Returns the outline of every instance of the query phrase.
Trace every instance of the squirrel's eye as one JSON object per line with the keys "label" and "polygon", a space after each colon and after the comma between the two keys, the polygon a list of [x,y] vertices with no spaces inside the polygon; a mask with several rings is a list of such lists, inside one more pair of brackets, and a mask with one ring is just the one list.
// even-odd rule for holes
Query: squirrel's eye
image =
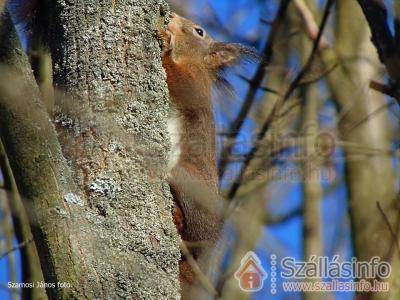
{"label": "squirrel's eye", "polygon": [[203,29],[199,28],[195,28],[195,32],[201,37],[204,37],[205,35],[205,31]]}

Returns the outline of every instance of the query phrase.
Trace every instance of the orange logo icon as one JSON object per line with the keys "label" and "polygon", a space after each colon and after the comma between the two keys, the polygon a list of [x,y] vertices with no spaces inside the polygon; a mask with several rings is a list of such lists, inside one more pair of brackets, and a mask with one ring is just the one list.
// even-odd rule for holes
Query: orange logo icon
{"label": "orange logo icon", "polygon": [[263,268],[260,260],[254,252],[250,251],[242,258],[240,266],[233,276],[238,280],[240,288],[244,291],[249,292],[255,292],[261,290],[263,287],[263,282],[267,277],[267,273]]}

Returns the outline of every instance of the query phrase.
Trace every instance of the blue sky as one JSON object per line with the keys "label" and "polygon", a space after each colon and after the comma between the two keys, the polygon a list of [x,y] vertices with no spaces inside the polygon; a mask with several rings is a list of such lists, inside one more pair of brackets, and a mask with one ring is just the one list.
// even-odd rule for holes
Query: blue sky
{"label": "blue sky", "polygon": [[[260,19],[272,20],[275,14],[278,2],[273,0],[267,1],[225,0],[213,1],[197,0],[190,2],[190,10],[195,20],[202,20],[198,12],[203,12],[211,8],[218,17],[222,24],[228,28],[236,38],[232,42],[249,39],[256,40],[256,46],[261,49],[269,31],[270,27],[260,24]],[[333,168],[336,178],[334,189],[328,181],[324,182],[325,193],[322,211],[324,225],[324,238],[325,254],[331,256],[336,253],[340,253],[344,259],[352,256],[349,226],[347,216],[347,192],[344,182],[344,168],[341,149],[337,149],[334,155]],[[277,243],[285,249],[285,254],[301,259],[303,255],[302,233],[303,227],[302,217],[298,216],[293,218],[282,224],[266,227],[256,249],[248,249],[256,252],[262,260],[265,270],[270,270],[269,258],[272,253],[271,243]],[[270,199],[265,198],[265,207],[274,214],[283,215],[302,207],[303,201],[302,195],[303,189],[301,182],[276,181],[269,184],[275,188],[273,189],[284,191],[276,194]],[[221,131],[227,128],[232,117],[236,115],[247,89],[247,84],[232,73],[229,78],[236,90],[237,97],[231,103],[228,115],[222,105],[215,103],[215,113],[218,125]],[[279,290],[277,295],[271,296],[267,282],[265,288],[254,295],[254,299],[300,299],[300,295],[288,295]],[[332,126],[334,115],[333,103],[328,101],[321,112],[320,119],[321,126],[328,129]],[[246,140],[255,129],[253,121],[247,119],[238,138]],[[7,275],[7,258],[0,259],[0,283],[6,284],[8,280]],[[226,35],[217,30],[203,26],[217,39],[226,39]],[[249,65],[246,69],[237,71],[249,78],[254,71],[254,66]],[[283,170],[297,168],[292,164],[283,158],[281,168]],[[353,293],[339,294],[337,299],[352,299]],[[10,299],[8,293],[0,287],[0,299]],[[249,150],[250,145],[243,147],[239,150],[244,153]],[[17,262],[19,266],[20,257],[17,250]],[[293,66],[299,65],[293,57]],[[286,157],[294,153],[287,152]],[[230,182],[223,182],[224,187]],[[398,113],[398,107],[393,109]],[[261,100],[262,93],[259,94]],[[322,5],[324,1],[320,1]]]}

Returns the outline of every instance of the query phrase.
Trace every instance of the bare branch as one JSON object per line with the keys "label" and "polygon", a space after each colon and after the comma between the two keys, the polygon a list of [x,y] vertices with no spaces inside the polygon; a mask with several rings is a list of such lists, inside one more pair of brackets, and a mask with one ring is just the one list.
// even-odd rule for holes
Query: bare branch
{"label": "bare branch", "polygon": [[1,260],[7,256],[11,253],[15,252],[15,251],[20,249],[24,247],[29,243],[32,242],[32,239],[30,239],[25,241],[21,243],[20,243],[14,247],[1,254],[0,255],[0,260]]}
{"label": "bare branch", "polygon": [[400,246],[397,234],[392,227],[388,218],[386,214],[382,208],[379,201],[376,202],[376,203],[379,211],[383,218],[388,229],[397,248],[399,256],[400,256]]}
{"label": "bare branch", "polygon": [[311,78],[304,79],[300,81],[299,86],[301,86],[311,84],[317,82],[322,79],[328,75],[338,67],[338,64],[335,64],[329,68],[316,76],[314,76]]}
{"label": "bare branch", "polygon": [[201,270],[199,266],[196,261],[191,254],[188,248],[183,241],[180,241],[180,247],[182,254],[183,254],[195,275],[198,280],[199,280],[201,284],[210,294],[214,296],[218,296],[218,293],[215,288],[207,277]]}
{"label": "bare branch", "polygon": [[398,50],[400,49],[400,29],[399,20],[395,17],[395,36],[392,35],[388,23],[388,15],[384,0],[358,0],[358,2],[361,7],[369,25],[372,35],[372,41],[376,48],[381,62],[385,65],[387,71],[390,79],[393,83],[390,83],[391,88],[388,89],[373,82],[371,87],[391,96],[400,101],[400,55]]}
{"label": "bare branch", "polygon": [[326,24],[332,7],[336,0],[328,0],[321,23],[318,35],[314,42],[312,50],[310,55],[305,65],[292,82],[289,87],[283,98],[275,104],[271,117],[268,117],[257,136],[256,142],[246,157],[239,173],[239,174],[233,183],[228,194],[228,199],[233,199],[235,196],[242,182],[245,173],[250,163],[258,150],[258,142],[264,139],[265,136],[272,123],[272,119],[276,116],[282,103],[288,100],[303,78],[310,68],[318,48],[319,43]]}
{"label": "bare branch", "polygon": [[[284,23],[286,13],[290,0],[282,0],[277,15],[271,26],[271,30],[266,44],[263,50],[263,60],[259,65],[253,77],[249,83],[249,89],[242,106],[237,116],[230,126],[228,135],[229,141],[234,141],[238,135],[249,112],[254,103],[257,90],[258,90],[262,83],[266,73],[266,68],[272,59],[273,53],[273,47],[279,36],[279,32]],[[219,178],[222,178],[226,170],[234,145],[234,143],[229,142],[221,153],[221,158],[219,164]]]}
{"label": "bare branch", "polygon": [[400,91],[397,91],[395,86],[393,86],[375,81],[376,80],[371,80],[370,84],[370,88],[396,99],[400,99]]}
{"label": "bare branch", "polygon": [[394,54],[394,45],[392,35],[388,26],[387,21],[388,14],[384,2],[381,0],[358,0],[359,5],[360,5],[369,24],[371,30],[372,36],[372,41],[377,49],[379,56],[380,60],[384,63]]}
{"label": "bare branch", "polygon": [[[317,38],[318,32],[318,26],[314,19],[313,15],[312,14],[304,0],[294,0],[294,3],[301,16],[302,16],[306,31],[311,40],[315,40]],[[322,36],[320,41],[318,45],[318,50],[322,50],[331,46],[327,39],[323,36]]]}
{"label": "bare branch", "polygon": [[[0,139],[0,169],[4,178],[4,187],[6,195],[11,212],[12,222],[14,226],[14,233],[16,238],[20,243],[32,239],[32,234],[28,216],[26,212],[14,178],[12,172],[3,144]],[[22,265],[22,282],[28,283],[31,282],[44,281],[37,250],[34,243],[31,243],[20,249]],[[41,289],[23,289],[22,292],[24,298],[40,297]]]}
{"label": "bare branch", "polygon": [[273,226],[274,225],[280,225],[293,219],[294,218],[299,217],[303,214],[303,210],[302,208],[298,208],[286,214],[279,216],[275,216],[268,214],[265,215],[264,222],[267,225]]}
{"label": "bare branch", "polygon": [[350,127],[347,127],[346,130],[346,134],[348,134],[361,125],[370,120],[375,116],[379,114],[392,106],[396,104],[396,102],[392,101],[394,102],[386,103],[384,104],[379,107],[370,113],[362,119],[357,122]]}
{"label": "bare branch", "polygon": [[331,9],[335,2],[335,0],[328,0],[327,4],[326,5],[324,13],[319,29],[318,34],[315,40],[314,41],[312,50],[310,55],[306,63],[302,69],[298,74],[291,84],[284,97],[283,101],[285,101],[290,97],[293,92],[298,86],[299,84],[310,69],[311,67],[316,54],[319,49],[320,42],[323,36],[323,32],[327,23],[330,13]]}

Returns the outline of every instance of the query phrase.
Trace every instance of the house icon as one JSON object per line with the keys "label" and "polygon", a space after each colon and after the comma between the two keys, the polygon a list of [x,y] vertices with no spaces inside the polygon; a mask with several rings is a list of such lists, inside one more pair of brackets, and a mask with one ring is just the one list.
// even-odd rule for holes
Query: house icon
{"label": "house icon", "polygon": [[255,292],[261,290],[263,287],[263,282],[267,277],[267,273],[263,268],[260,260],[254,252],[250,251],[242,258],[240,266],[233,276],[238,280],[240,288],[244,291],[249,292]]}

